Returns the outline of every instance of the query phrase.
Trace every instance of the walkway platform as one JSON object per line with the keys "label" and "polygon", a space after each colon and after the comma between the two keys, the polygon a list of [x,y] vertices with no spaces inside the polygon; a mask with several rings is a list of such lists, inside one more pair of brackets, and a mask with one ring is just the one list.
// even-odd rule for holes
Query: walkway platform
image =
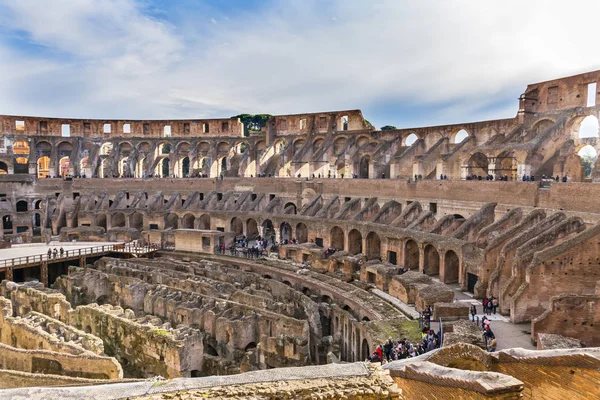
{"label": "walkway platform", "polygon": [[[15,271],[31,268],[40,267],[40,281],[48,286],[48,268],[54,265],[77,265],[84,266],[88,258],[107,256],[112,254],[128,257],[151,257],[159,248],[150,246],[143,246],[132,243],[82,242],[51,242],[47,244],[30,244],[16,245],[7,249],[0,249],[0,279],[14,280]],[[54,248],[58,251],[57,256],[53,254]],[[52,251],[52,256],[48,256],[48,250]],[[59,253],[61,247],[64,251],[62,255]]]}

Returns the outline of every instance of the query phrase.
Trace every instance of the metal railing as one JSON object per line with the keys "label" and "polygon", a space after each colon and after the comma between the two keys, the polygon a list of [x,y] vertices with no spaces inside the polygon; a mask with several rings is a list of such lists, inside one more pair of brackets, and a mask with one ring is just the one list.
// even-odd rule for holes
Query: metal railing
{"label": "metal railing", "polygon": [[70,250],[66,250],[61,254],[57,247],[57,253],[52,252],[51,255],[45,254],[18,257],[4,260],[0,260],[0,268],[18,267],[18,266],[41,263],[59,261],[72,258],[78,258],[82,256],[93,256],[113,252],[143,254],[158,250],[158,246],[154,245],[120,244],[113,244],[111,245],[104,245]]}

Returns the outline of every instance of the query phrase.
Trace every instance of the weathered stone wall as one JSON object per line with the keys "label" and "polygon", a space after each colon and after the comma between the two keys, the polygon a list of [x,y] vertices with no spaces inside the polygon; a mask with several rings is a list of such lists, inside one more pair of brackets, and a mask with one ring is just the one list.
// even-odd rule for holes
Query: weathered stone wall
{"label": "weathered stone wall", "polygon": [[551,298],[550,307],[540,316],[532,320],[532,328],[531,333],[533,341],[537,341],[538,334],[543,333],[555,333],[580,340],[587,347],[600,346],[600,336],[598,333],[598,323],[600,323],[600,296],[592,295],[564,294]]}
{"label": "weathered stone wall", "polygon": [[16,348],[0,342],[0,369],[42,374],[59,375],[92,379],[119,379],[123,378],[123,372],[119,363],[113,357],[100,356],[90,353],[85,353],[76,355],[45,350],[28,350]]}
{"label": "weathered stone wall", "polygon": [[203,336],[195,329],[189,329],[179,332],[157,326],[141,324],[132,319],[132,313],[128,314],[121,308],[108,305],[102,306],[91,304],[83,306],[78,306],[70,315],[70,324],[81,328],[101,338],[104,343],[106,353],[115,356],[131,374],[139,373],[143,376],[159,375],[168,378],[183,376],[190,376],[192,370],[202,370]]}

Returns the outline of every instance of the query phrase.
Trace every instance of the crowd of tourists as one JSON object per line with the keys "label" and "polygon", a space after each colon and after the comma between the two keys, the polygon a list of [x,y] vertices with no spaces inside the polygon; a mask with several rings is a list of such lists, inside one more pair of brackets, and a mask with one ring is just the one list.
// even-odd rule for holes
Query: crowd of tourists
{"label": "crowd of tourists", "polygon": [[377,346],[376,350],[364,361],[385,363],[398,360],[415,357],[426,353],[440,347],[440,339],[439,332],[437,332],[424,326],[421,336],[421,341],[418,343],[412,343],[406,338],[394,340],[390,337],[386,343]]}

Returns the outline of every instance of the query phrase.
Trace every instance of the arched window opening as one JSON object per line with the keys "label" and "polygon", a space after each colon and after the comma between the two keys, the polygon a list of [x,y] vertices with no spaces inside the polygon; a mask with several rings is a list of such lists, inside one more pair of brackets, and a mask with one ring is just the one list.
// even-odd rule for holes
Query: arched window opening
{"label": "arched window opening", "polygon": [[454,137],[454,143],[456,144],[460,143],[470,136],[469,135],[467,131],[463,129],[459,130]]}
{"label": "arched window opening", "polygon": [[582,167],[584,171],[583,172],[584,177],[588,178],[591,177],[598,155],[596,149],[590,145],[586,145],[579,150],[578,154],[580,158]]}
{"label": "arched window opening", "polygon": [[588,138],[599,138],[599,123],[598,119],[594,116],[591,115],[584,118],[581,123],[579,127],[579,133],[578,137],[581,139]]}
{"label": "arched window opening", "polygon": [[405,142],[405,146],[411,146],[418,140],[418,136],[416,134],[412,133],[406,137]]}
{"label": "arched window opening", "polygon": [[21,200],[16,203],[16,211],[19,212],[25,212],[28,210],[28,206],[27,201],[23,200]]}

